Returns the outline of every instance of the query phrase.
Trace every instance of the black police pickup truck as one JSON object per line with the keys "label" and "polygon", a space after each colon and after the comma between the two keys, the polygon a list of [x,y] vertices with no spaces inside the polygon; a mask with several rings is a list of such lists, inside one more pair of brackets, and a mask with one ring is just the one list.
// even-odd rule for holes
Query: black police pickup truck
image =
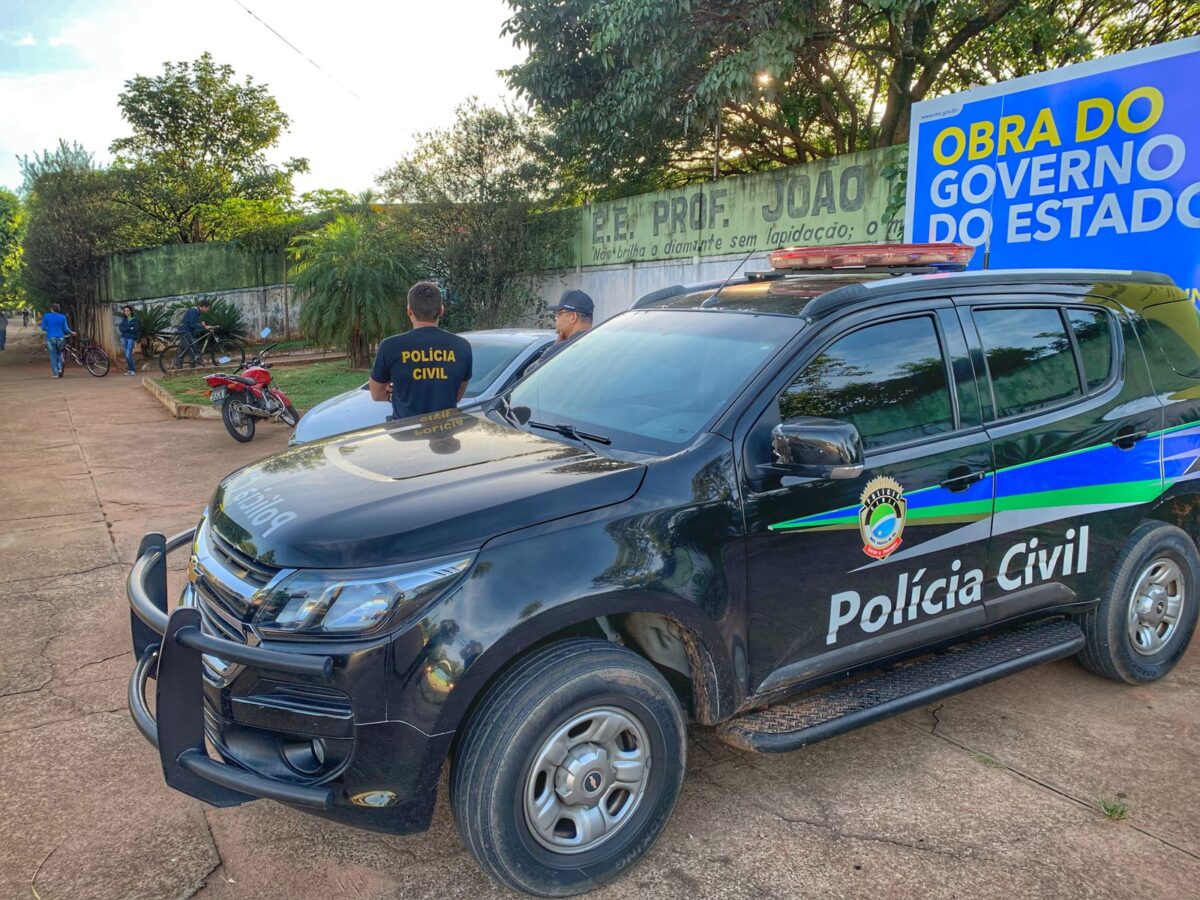
{"label": "black police pickup truck", "polygon": [[[128,699],[137,727],[158,749],[168,785],[219,807],[263,797],[368,829],[407,834],[429,826],[442,766],[450,764],[449,801],[464,842],[485,870],[511,888],[537,895],[568,895],[594,888],[634,864],[665,828],[683,781],[688,720],[749,752],[788,751],[1043,662],[1073,655],[1092,671],[1130,684],[1158,680],[1182,658],[1200,611],[1200,327],[1194,307],[1166,276],[1127,271],[952,271],[970,248],[914,246],[776,251],[773,272],[658,292],[606,323],[492,403],[388,424],[289,450],[230,475],[218,487],[194,532],[147,536],[128,582],[137,657]],[[169,613],[164,560],[177,547],[191,554],[182,600]],[[148,679],[156,678],[154,715],[144,696]]]}

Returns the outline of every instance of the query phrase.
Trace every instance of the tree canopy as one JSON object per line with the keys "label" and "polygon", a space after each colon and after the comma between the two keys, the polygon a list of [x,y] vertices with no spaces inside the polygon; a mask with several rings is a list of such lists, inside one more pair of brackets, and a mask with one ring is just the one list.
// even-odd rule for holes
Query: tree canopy
{"label": "tree canopy", "polygon": [[25,298],[21,278],[25,213],[22,203],[15,193],[0,188],[0,307],[23,306]]}
{"label": "tree canopy", "polygon": [[31,301],[43,309],[56,300],[81,313],[93,297],[100,256],[123,247],[122,233],[130,225],[123,209],[116,201],[117,185],[110,173],[96,166],[92,155],[79,145],[61,141],[55,149],[20,159],[28,217],[23,244],[24,258],[23,281]]}
{"label": "tree canopy", "polygon": [[448,295],[447,326],[455,330],[509,326],[527,314],[538,298],[530,275],[562,263],[572,224],[553,211],[555,178],[544,147],[545,130],[530,114],[510,108],[489,108],[472,99],[459,107],[452,127],[420,135],[415,149],[381,176],[381,185],[387,196],[410,206],[409,226],[431,274],[443,284]]}
{"label": "tree canopy", "polygon": [[193,242],[229,238],[228,222],[257,211],[269,222],[281,204],[291,201],[293,174],[307,170],[307,160],[294,158],[277,167],[268,163],[265,152],[274,147],[291,122],[266,87],[247,77],[239,83],[231,66],[218,65],[207,52],[194,62],[165,63],[161,74],[154,77],[139,75],[127,81],[117,103],[133,134],[115,140],[109,148],[115,157],[113,169],[121,184],[120,201],[139,212],[153,233],[146,243]]}
{"label": "tree canopy", "polygon": [[507,0],[514,11],[504,30],[529,51],[527,59],[506,72],[510,84],[552,122],[557,154],[584,188],[596,197],[673,186],[712,176],[715,125],[720,120],[720,171],[724,174],[752,171],[906,141],[911,104],[941,93],[998,81],[1192,34],[1200,29],[1200,0]]}

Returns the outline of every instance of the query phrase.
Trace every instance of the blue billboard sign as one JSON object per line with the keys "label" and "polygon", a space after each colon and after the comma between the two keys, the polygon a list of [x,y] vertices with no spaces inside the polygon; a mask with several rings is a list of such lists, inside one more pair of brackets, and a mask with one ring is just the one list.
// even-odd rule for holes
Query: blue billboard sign
{"label": "blue billboard sign", "polygon": [[1089,268],[1134,269],[1166,272],[1200,304],[1200,89],[1200,37],[1193,37],[919,103],[912,109],[906,215],[907,241],[958,241],[978,247],[970,267],[1014,268]]}

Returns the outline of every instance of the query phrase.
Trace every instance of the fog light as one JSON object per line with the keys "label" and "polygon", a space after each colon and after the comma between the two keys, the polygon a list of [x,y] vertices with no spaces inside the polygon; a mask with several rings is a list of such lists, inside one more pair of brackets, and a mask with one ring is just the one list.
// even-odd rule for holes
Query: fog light
{"label": "fog light", "polygon": [[315,775],[320,773],[324,765],[326,757],[326,746],[324,740],[320,738],[309,740],[298,740],[280,739],[280,751],[289,767],[298,773],[304,775]]}
{"label": "fog light", "polygon": [[395,803],[397,798],[395,793],[387,790],[378,790],[360,793],[355,795],[350,798],[352,803],[356,805],[373,808],[379,808],[386,807]]}

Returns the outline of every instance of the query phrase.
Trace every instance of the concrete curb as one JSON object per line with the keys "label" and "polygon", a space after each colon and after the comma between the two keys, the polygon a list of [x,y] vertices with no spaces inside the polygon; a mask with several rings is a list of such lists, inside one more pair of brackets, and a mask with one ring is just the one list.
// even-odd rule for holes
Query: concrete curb
{"label": "concrete curb", "polygon": [[144,388],[163,405],[174,418],[179,419],[188,418],[211,419],[221,419],[220,411],[209,405],[185,403],[178,400],[154,378],[144,375],[141,380]]}

